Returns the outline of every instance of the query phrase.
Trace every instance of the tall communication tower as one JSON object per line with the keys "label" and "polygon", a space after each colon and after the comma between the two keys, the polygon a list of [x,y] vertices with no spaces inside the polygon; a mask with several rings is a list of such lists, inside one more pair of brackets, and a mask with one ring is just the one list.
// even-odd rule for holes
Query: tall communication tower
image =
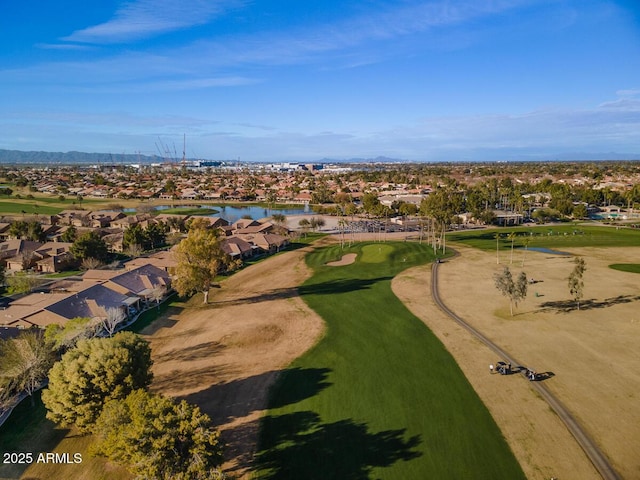
{"label": "tall communication tower", "polygon": [[182,163],[182,167],[185,168],[186,166],[186,134],[183,134],[183,150]]}

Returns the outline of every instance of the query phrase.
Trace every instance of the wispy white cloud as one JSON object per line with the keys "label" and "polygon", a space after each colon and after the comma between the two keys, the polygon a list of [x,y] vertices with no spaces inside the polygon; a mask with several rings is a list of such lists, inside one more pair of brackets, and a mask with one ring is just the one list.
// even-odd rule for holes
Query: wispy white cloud
{"label": "wispy white cloud", "polygon": [[617,90],[616,94],[621,97],[631,97],[640,96],[640,89],[624,89],[622,90]]}
{"label": "wispy white cloud", "polygon": [[38,48],[49,50],[84,51],[90,50],[94,49],[94,46],[74,44],[64,43],[39,43],[35,45]]}
{"label": "wispy white cloud", "polygon": [[124,3],[116,12],[114,18],[104,23],[76,31],[61,40],[72,42],[106,44],[127,42],[207,23],[216,16],[247,3],[243,0],[135,0]]}
{"label": "wispy white cloud", "polygon": [[[488,2],[466,1],[452,2],[439,0],[428,2],[411,2],[398,6],[396,1],[381,9],[349,18],[330,24],[306,25],[294,26],[286,31],[257,33],[215,40],[204,40],[187,48],[204,53],[206,58],[219,64],[235,65],[254,64],[281,65],[315,61],[324,54],[344,52],[371,42],[379,42],[413,34],[417,34],[441,27],[459,26],[485,16],[494,15],[530,4],[531,0],[493,1]],[[370,50],[361,60],[351,57],[347,60],[350,65],[370,64],[376,61]],[[422,48],[430,46],[422,44]]]}
{"label": "wispy white cloud", "polygon": [[[107,89],[134,92],[145,88],[173,90],[198,89],[249,84],[261,81],[239,71],[249,68],[296,65],[315,63],[320,68],[352,68],[377,62],[396,53],[394,46],[387,51],[381,44],[394,45],[389,39],[424,32],[434,28],[463,24],[483,16],[493,15],[522,6],[532,0],[478,2],[467,0],[456,2],[438,0],[429,2],[391,2],[376,10],[368,11],[333,23],[294,25],[285,30],[266,31],[197,40],[181,48],[141,51],[130,50],[113,55],[73,61],[43,63],[18,69],[0,71],[5,81],[28,84],[46,82],[46,88],[64,86],[103,92]],[[203,23],[231,8],[246,4],[248,0],[188,0],[138,0],[123,5],[111,21],[73,33],[64,40],[97,44],[122,41]],[[62,49],[67,44],[54,44],[45,47]],[[69,48],[77,48],[78,43],[69,43]]]}

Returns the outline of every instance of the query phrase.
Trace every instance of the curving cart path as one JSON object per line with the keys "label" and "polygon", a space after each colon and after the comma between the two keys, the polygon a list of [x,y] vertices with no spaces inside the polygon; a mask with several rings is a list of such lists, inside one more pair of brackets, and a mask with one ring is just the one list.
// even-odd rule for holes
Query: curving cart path
{"label": "curving cart path", "polygon": [[[601,450],[556,396],[551,393],[542,382],[530,382],[533,389],[539,393],[562,420],[604,480],[621,480],[619,476]],[[443,302],[439,295],[438,286],[438,273],[439,263],[433,263],[432,270],[431,293],[435,303],[442,311],[477,338],[495,353],[513,365],[523,365],[520,362],[448,308]]]}

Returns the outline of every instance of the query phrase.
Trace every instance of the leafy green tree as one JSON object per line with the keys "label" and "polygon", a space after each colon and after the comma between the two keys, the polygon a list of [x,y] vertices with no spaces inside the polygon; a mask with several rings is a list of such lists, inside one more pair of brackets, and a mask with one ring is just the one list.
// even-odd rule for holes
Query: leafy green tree
{"label": "leafy green tree", "polygon": [[36,242],[41,242],[46,239],[46,235],[41,224],[36,221],[31,221],[27,223],[27,229],[25,237],[28,241],[29,240]]}
{"label": "leafy green tree", "polygon": [[137,224],[133,224],[128,227],[124,232],[123,237],[123,247],[125,248],[131,245],[140,245],[143,249],[147,246],[149,242],[144,230],[141,225]]}
{"label": "leafy green tree", "polygon": [[518,277],[518,279],[514,281],[512,274],[507,266],[505,266],[502,273],[494,275],[495,285],[502,295],[508,297],[510,302],[510,312],[513,317],[513,305],[517,306],[519,301],[520,301],[526,297],[528,288],[528,281],[525,273],[521,272]]}
{"label": "leafy green tree", "polygon": [[75,425],[82,431],[86,432],[92,429],[104,406],[108,400],[124,398],[134,390],[147,387],[153,378],[150,369],[152,364],[149,345],[145,340],[131,332],[121,332],[109,338],[96,338],[80,340],[74,348],[63,355],[61,360],[54,365],[49,374],[49,386],[42,394],[42,399],[48,411],[47,418],[61,425]]}
{"label": "leafy green tree", "polygon": [[166,240],[167,226],[163,223],[150,223],[144,231],[144,234],[147,248],[154,249],[165,245]]}
{"label": "leafy green tree", "polygon": [[73,243],[77,238],[77,230],[75,226],[71,225],[64,231],[60,237],[60,240],[63,242]]}
{"label": "leafy green tree", "polygon": [[37,330],[30,330],[22,332],[18,337],[0,342],[0,377],[5,385],[10,384],[15,393],[26,392],[31,398],[32,405],[34,404],[32,395],[38,388],[42,386],[54,361],[54,354],[50,344],[46,340],[42,332]]}
{"label": "leafy green tree", "polygon": [[222,450],[218,432],[212,428],[210,418],[200,412],[199,408],[191,405],[184,401],[177,403],[168,398],[141,390],[136,390],[123,399],[110,401],[106,403],[95,427],[97,442],[92,448],[93,453],[104,457],[127,468],[139,478],[151,479],[194,480],[224,478],[217,468],[222,462]]}
{"label": "leafy green tree", "polygon": [[26,236],[28,226],[26,221],[18,220],[13,221],[9,227],[9,235],[17,239],[20,239]]}
{"label": "leafy green tree", "polygon": [[401,202],[398,209],[398,213],[401,215],[406,216],[410,216],[415,215],[418,213],[418,209],[417,205],[413,204],[414,203]]}
{"label": "leafy green tree", "polygon": [[584,274],[586,270],[586,263],[583,257],[576,257],[574,261],[575,266],[568,278],[568,284],[570,293],[577,304],[577,309],[580,310],[580,301],[583,296],[584,285],[583,278]]}
{"label": "leafy green tree", "polygon": [[586,218],[588,214],[587,209],[587,208],[584,204],[580,203],[581,204],[578,204],[573,207],[572,214],[573,218],[577,219],[581,219]]}
{"label": "leafy green tree", "polygon": [[71,254],[78,260],[82,260],[86,258],[94,258],[102,262],[107,262],[109,255],[108,247],[97,231],[90,231],[83,234],[75,240],[70,249]]}
{"label": "leafy green tree", "polygon": [[36,275],[25,272],[17,272],[6,277],[5,280],[7,287],[8,293],[13,294],[30,293],[34,288],[43,282]]}
{"label": "leafy green tree", "polygon": [[168,217],[166,223],[168,229],[178,232],[183,233],[187,231],[185,224],[185,218],[177,217]]}
{"label": "leafy green tree", "polygon": [[63,326],[56,324],[51,324],[46,327],[44,335],[47,341],[51,344],[53,349],[65,351],[74,346],[79,340],[91,338],[95,336],[95,329],[91,326],[92,319],[88,317],[77,317],[65,322]]}
{"label": "leafy green tree", "polygon": [[173,285],[176,291],[182,296],[188,295],[202,291],[204,298],[202,303],[207,304],[210,290],[217,275],[226,271],[232,270],[238,266],[222,248],[221,243],[216,231],[208,228],[200,228],[201,223],[194,220],[187,235],[176,248],[174,255],[177,263],[175,271],[175,278]]}
{"label": "leafy green tree", "polygon": [[368,214],[373,214],[380,204],[378,197],[375,193],[369,192],[364,194],[362,198],[362,202],[363,210]]}

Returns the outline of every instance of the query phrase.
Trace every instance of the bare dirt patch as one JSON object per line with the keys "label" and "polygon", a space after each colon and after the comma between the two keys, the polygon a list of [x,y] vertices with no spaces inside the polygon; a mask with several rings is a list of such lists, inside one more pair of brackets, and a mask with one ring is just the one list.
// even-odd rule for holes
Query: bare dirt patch
{"label": "bare dirt patch", "polygon": [[[439,267],[441,297],[450,308],[528,367],[554,374],[545,383],[574,415],[601,447],[623,478],[640,477],[640,431],[637,427],[640,410],[637,394],[640,389],[640,357],[637,353],[637,338],[640,331],[640,277],[636,274],[616,271],[608,268],[610,263],[640,263],[640,248],[596,248],[565,249],[571,253],[584,256],[587,266],[584,282],[585,305],[578,312],[570,300],[567,278],[573,267],[572,259],[538,252],[527,252],[524,268],[521,264],[523,252],[514,252],[514,263],[509,265],[509,252],[501,252],[501,265],[496,265],[496,255],[469,248],[460,248],[461,256]],[[559,419],[534,392],[520,375],[489,375],[488,365],[500,360],[482,344],[439,311],[429,297],[430,267],[421,267],[404,273],[394,281],[394,291],[439,337],[455,357],[467,377],[492,413],[529,478],[600,478]],[[529,295],[510,317],[508,301],[495,289],[492,276],[508,265],[514,274],[524,271],[539,282],[529,286]]]}
{"label": "bare dirt patch", "polygon": [[324,328],[323,321],[298,297],[297,288],[310,274],[303,259],[307,249],[284,253],[242,270],[223,282],[221,289],[212,291],[209,306],[204,307],[191,303],[182,310],[174,309],[165,319],[152,325],[146,333],[152,347],[154,380],[152,389],[197,404],[220,427],[223,441],[227,444],[224,468],[238,478],[248,478],[253,457],[255,453],[259,420],[266,407],[268,391],[282,369],[316,343],[321,336]]}
{"label": "bare dirt patch", "polygon": [[336,267],[349,265],[354,263],[357,257],[357,254],[353,253],[349,253],[342,256],[341,260],[326,263],[327,266],[334,266]]}

